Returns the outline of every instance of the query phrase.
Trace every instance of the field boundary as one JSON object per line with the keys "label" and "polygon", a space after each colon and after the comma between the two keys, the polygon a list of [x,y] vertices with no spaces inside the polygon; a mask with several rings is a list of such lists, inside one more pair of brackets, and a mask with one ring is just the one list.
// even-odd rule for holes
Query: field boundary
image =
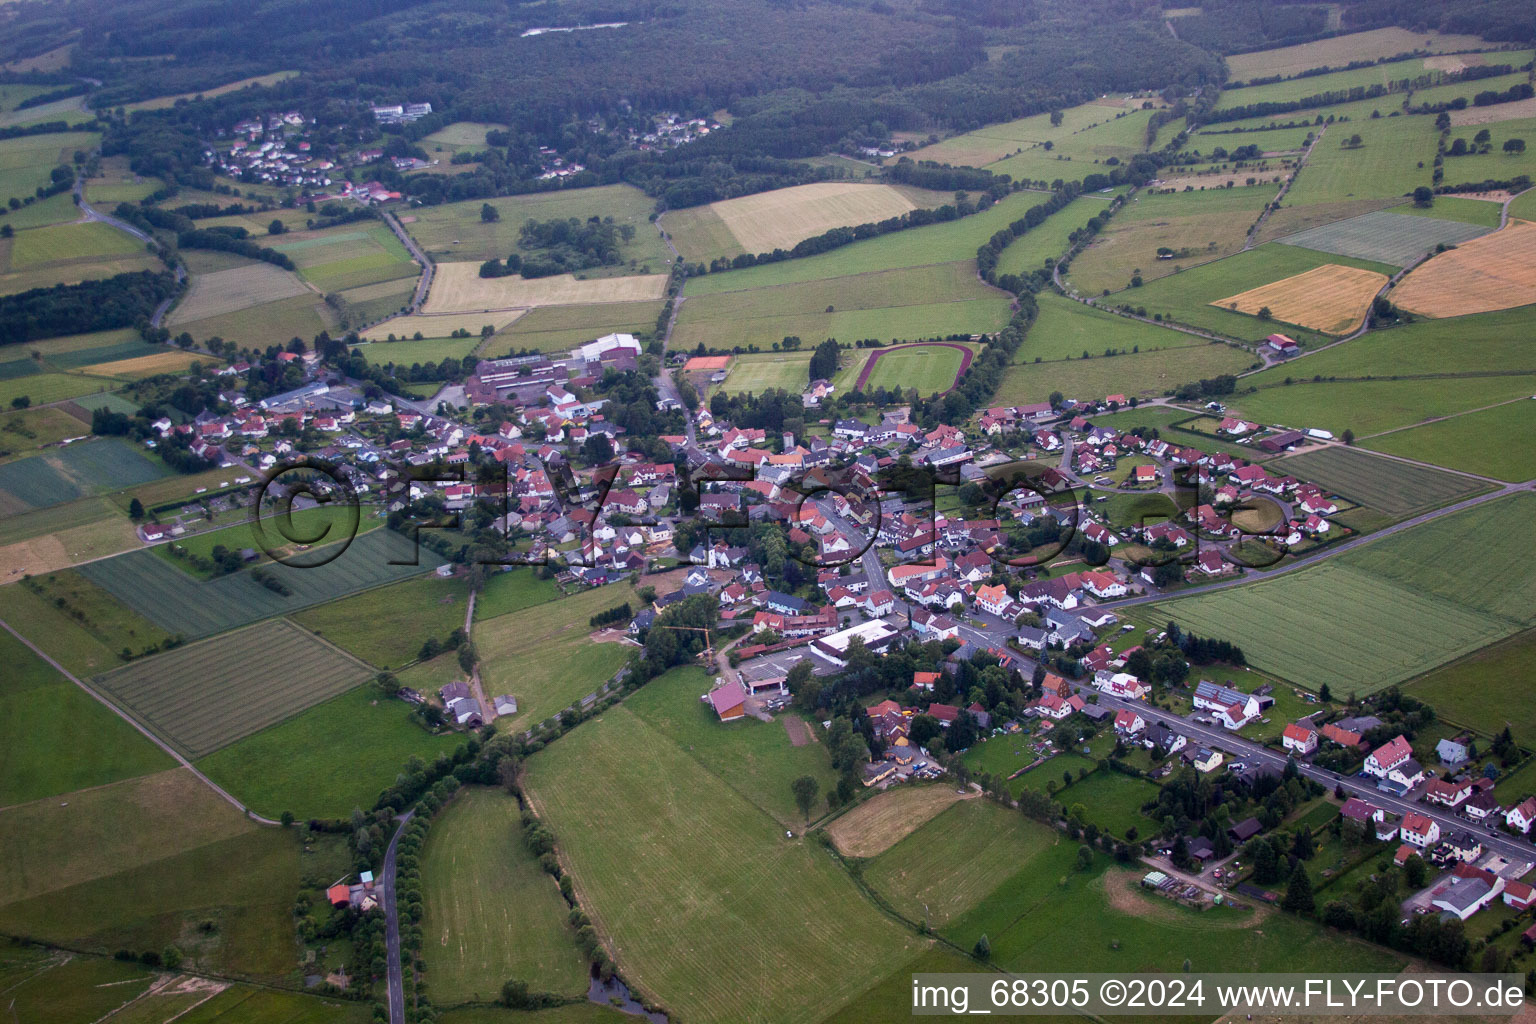
{"label": "field boundary", "polygon": [[877,350],[869,356],[855,383],[854,390],[861,392],[875,368],[877,362],[883,355],[903,349],[930,347],[944,347],[956,349],[962,352],[961,364],[956,373],[955,381],[939,394],[945,394],[953,390],[970,366],[975,354],[970,348],[955,342],[917,342],[886,347]]}

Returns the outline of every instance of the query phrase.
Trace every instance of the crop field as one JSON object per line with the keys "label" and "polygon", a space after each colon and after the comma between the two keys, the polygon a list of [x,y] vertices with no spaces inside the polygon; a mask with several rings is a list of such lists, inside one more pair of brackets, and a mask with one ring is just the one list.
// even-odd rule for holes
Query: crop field
{"label": "crop field", "polygon": [[715,388],[728,394],[752,393],[761,394],[770,389],[781,388],[798,394],[809,384],[808,365],[812,352],[806,351],[749,354],[733,357],[726,380]]}
{"label": "crop field", "polygon": [[1452,317],[1522,306],[1536,302],[1536,223],[1512,220],[1504,229],[1475,238],[1450,251],[1440,253],[1409,273],[1390,294],[1395,304],[1404,309],[1436,317]]}
{"label": "crop field", "polygon": [[1152,352],[1039,363],[1013,364],[1006,372],[995,401],[1004,405],[1045,401],[1054,390],[1081,400],[1095,400],[1114,393],[1153,398],[1189,382],[1243,370],[1254,362],[1252,354],[1218,343],[1206,343]]}
{"label": "crop field", "polygon": [[91,374],[136,380],[167,373],[185,372],[195,361],[207,366],[219,367],[223,362],[203,353],[161,349],[149,354],[83,366],[81,371]]}
{"label": "crop field", "polygon": [[623,585],[591,588],[573,596],[493,618],[478,619],[471,634],[481,659],[481,669],[487,695],[510,694],[518,699],[519,711],[511,720],[519,730],[532,727],[602,686],[622,666],[633,648],[622,643],[594,643],[588,640],[590,617],[630,600],[632,608],[639,606],[631,589]]}
{"label": "crop field", "polygon": [[361,333],[364,342],[376,343],[406,340],[416,341],[449,339],[455,331],[469,331],[477,342],[483,328],[489,326],[499,332],[525,313],[518,308],[498,311],[426,314],[408,314],[385,320]]}
{"label": "crop field", "polygon": [[481,340],[477,334],[470,338],[435,338],[430,340],[416,341],[376,342],[355,347],[371,365],[391,365],[407,368],[414,364],[438,364],[445,358],[464,359],[479,345]]}
{"label": "crop field", "polygon": [[1213,305],[1264,318],[1262,311],[1267,308],[1274,319],[1331,334],[1346,334],[1361,325],[1374,297],[1389,280],[1386,274],[1353,267],[1329,264],[1215,301]]}
{"label": "crop field", "polygon": [[139,661],[99,677],[101,688],[145,724],[190,757],[203,756],[355,686],[367,677],[369,669],[285,620],[277,620]]}
{"label": "crop field", "polygon": [[337,332],[340,324],[333,311],[323,301],[321,296],[306,290],[304,294],[248,307],[237,311],[186,322],[177,321],[173,326],[191,333],[198,339],[218,336],[243,346],[261,348],[272,342],[272,338],[311,337],[323,331]]}
{"label": "crop field", "polygon": [[1263,386],[1257,393],[1236,396],[1229,405],[1247,417],[1262,422],[1331,430],[1336,436],[1351,428],[1359,438],[1420,423],[1429,418],[1452,415],[1536,393],[1536,374],[1414,380],[1357,380],[1315,383],[1307,380],[1284,387]]}
{"label": "crop field", "polygon": [[[560,841],[562,856],[577,880],[580,897],[632,985],[688,1021],[789,1022],[818,1020],[839,1003],[909,960],[919,948],[916,939],[876,911],[835,863],[806,840],[786,839],[781,826],[735,793],[627,707],[619,705],[528,760],[526,790]],[[721,971],[722,962],[750,965],[751,970]]]}
{"label": "crop field", "polygon": [[301,279],[324,292],[332,292],[418,276],[421,270],[387,225],[379,223],[363,228],[348,226],[318,231],[294,231],[270,245],[295,261]]}
{"label": "crop field", "polygon": [[127,255],[139,252],[142,247],[137,240],[103,223],[95,222],[39,228],[18,232],[13,241],[10,257],[10,270],[19,270],[38,265],[91,258]]}
{"label": "crop field", "polygon": [[1532,445],[1515,440],[1536,436],[1536,402],[1524,398],[1510,403],[1367,439],[1362,444],[1372,449],[1509,481],[1525,481],[1536,477],[1536,452]]}
{"label": "crop field", "polygon": [[[921,206],[934,207],[953,200],[952,195],[886,185],[849,182],[817,182],[711,203],[708,208],[723,224],[738,252],[763,253],[792,248],[798,242],[837,227],[849,227],[893,218]],[[690,259],[705,259],[705,255],[696,255],[694,237],[668,229],[681,252]],[[698,240],[699,253],[715,239],[716,233],[707,229]],[[721,251],[710,255],[736,255]]]}
{"label": "crop field", "polygon": [[1230,56],[1227,61],[1234,81],[1277,75],[1290,76],[1311,68],[1343,66],[1353,60],[1370,60],[1391,57],[1414,50],[1424,49],[1433,53],[1477,50],[1488,45],[1476,36],[1438,33],[1434,31],[1416,32],[1401,28],[1392,27],[1342,35],[1297,45]]}
{"label": "crop field", "polygon": [[102,439],[77,443],[42,454],[0,465],[0,513],[10,514],[67,502],[92,493],[119,489],[152,480],[167,473],[163,465],[144,456],[131,443],[118,439]]}
{"label": "crop field", "polygon": [[912,388],[922,395],[946,392],[955,385],[959,376],[971,362],[971,349],[957,343],[931,343],[871,351],[855,383],[855,389],[868,393],[877,389]]}
{"label": "crop field", "polygon": [[1006,324],[1009,314],[1009,296],[977,280],[973,262],[955,262],[738,291],[709,293],[681,304],[673,339],[682,348],[701,340],[722,348],[755,344],[764,349],[788,336],[799,337],[808,344],[830,336],[846,341],[873,338],[885,341],[996,331]]}
{"label": "crop field", "polygon": [[[459,734],[447,732],[434,736],[412,715],[412,706],[400,700],[387,698],[372,686],[358,686],[231,744],[195,762],[199,770],[265,817],[276,818],[287,809],[300,819],[346,817],[354,807],[370,807],[411,756],[419,756],[428,761],[463,742]],[[317,779],[327,780],[323,786],[315,785]]]}
{"label": "crop field", "polygon": [[1516,558],[1536,520],[1536,497],[1520,495],[1446,517],[1276,579],[1156,605],[1154,619],[1169,618],[1204,635],[1221,636],[1241,645],[1250,662],[1313,691],[1327,682],[1337,694],[1375,692],[1536,624],[1536,583],[1500,570]]}
{"label": "crop field", "polygon": [[1271,464],[1274,473],[1311,481],[1329,491],[1397,518],[1404,517],[1466,498],[1484,489],[1483,484],[1468,478],[1423,467],[1380,458],[1356,448],[1331,446],[1326,448],[1286,457]]}
{"label": "crop field", "polygon": [[[173,766],[173,761],[104,706],[63,677],[8,632],[0,630],[0,657],[6,666],[6,686],[0,690],[0,808],[142,775]],[[5,822],[4,812],[0,812],[0,824]]]}
{"label": "crop field", "polygon": [[1404,686],[1404,692],[1433,705],[1442,721],[1470,727],[1486,735],[1496,734],[1508,723],[1516,736],[1536,735],[1536,701],[1528,668],[1536,654],[1536,632],[1526,631],[1413,680]]}
{"label": "crop field", "polygon": [[[1404,196],[1418,186],[1431,184],[1430,162],[1435,155],[1437,135],[1430,117],[1405,116],[1359,119],[1331,126],[1314,148],[1310,159],[1286,197],[1285,204],[1299,206],[1350,199]],[[1344,142],[1357,133],[1363,141],[1359,147],[1345,147]],[[1376,105],[1391,106],[1390,97]]]}
{"label": "crop field", "polygon": [[938,782],[933,785],[902,785],[875,795],[827,824],[825,830],[843,855],[860,858],[872,858],[884,852],[961,798],[952,787]]}
{"label": "crop field", "polygon": [[[1149,281],[1181,271],[1189,266],[1230,255],[1242,249],[1247,231],[1273,193],[1268,187],[1261,189],[1238,188],[1194,193],[1139,195],[1117,213],[1106,228],[1073,261],[1067,274],[1072,284],[1087,295],[1127,288],[1134,273]],[[1173,249],[1173,258],[1160,259],[1158,249]],[[1014,245],[1029,241],[1029,235]],[[1051,219],[1058,220],[1066,210]]]}
{"label": "crop field", "polygon": [[[700,668],[689,666],[672,669],[626,700],[625,707],[672,742],[722,783],[787,827],[798,828],[805,822],[793,800],[791,781],[805,774],[817,779],[821,795],[835,789],[837,780],[825,745],[817,741],[794,747],[782,721],[764,722],[751,718],[723,724],[699,698],[711,687],[712,677]],[[826,806],[819,797],[810,815],[813,821],[823,813]]]}
{"label": "crop field", "polygon": [[618,224],[628,224],[635,229],[634,238],[619,250],[626,263],[636,260],[638,273],[665,273],[669,254],[656,228],[649,220],[654,202],[638,188],[625,184],[496,197],[488,201],[499,212],[499,219],[488,224],[481,220],[482,199],[415,209],[402,221],[414,239],[433,259],[481,261],[492,258],[504,258],[518,249],[519,231],[528,220],[544,221],[574,217],[584,221],[592,216],[611,217]]}
{"label": "crop field", "polygon": [[1108,117],[1096,125],[1079,130],[1058,139],[1050,152],[1037,145],[987,166],[994,173],[1011,175],[1014,179],[1049,183],[1057,179],[1074,182],[1103,169],[1103,161],[1113,158],[1123,161],[1145,150],[1146,132],[1153,111],[1137,109],[1116,111],[1112,108],[1099,107]]}
{"label": "crop field", "polygon": [[987,211],[952,221],[899,231],[853,243],[826,253],[689,279],[683,292],[691,299],[711,294],[844,277],[882,271],[974,260],[977,248],[1004,227],[1050,197],[1040,192],[1016,192],[990,207]]}
{"label": "crop field", "polygon": [[1020,865],[1062,840],[1057,833],[988,799],[957,802],[876,858],[864,868],[864,879],[909,919],[926,920],[938,931],[973,909],[1019,869]]}
{"label": "crop field", "polygon": [[455,629],[463,626],[467,607],[466,585],[460,580],[439,578],[435,574],[407,580],[305,610],[293,616],[297,622],[364,661],[381,668],[397,667],[415,659],[423,643],[430,638],[445,640]]}
{"label": "crop field", "polygon": [[420,565],[391,565],[389,559],[408,560],[413,556],[409,540],[389,530],[379,529],[360,535],[343,554],[321,567],[298,568],[272,563],[263,568],[292,592],[282,596],[252,579],[248,572],[239,572],[202,583],[148,549],[88,564],[78,571],[128,604],[143,608],[148,616],[168,631],[195,638],[206,636],[275,615],[284,614],[428,571],[439,563],[430,552],[420,552]]}
{"label": "crop field", "polygon": [[[1398,266],[1406,266],[1439,244],[1457,245],[1486,233],[1486,229],[1475,225],[1435,218],[1431,208],[1422,216],[1410,216],[1394,211],[1375,212],[1300,232],[1280,240],[1286,244]],[[1495,225],[1497,221],[1497,208],[1490,204],[1479,204],[1494,208]]]}
{"label": "crop field", "polygon": [[164,96],[127,105],[128,111],[169,109],[179,100],[210,99],[246,88],[269,86],[297,76],[299,72],[289,70],[241,79],[216,87],[201,91]]}
{"label": "crop field", "polygon": [[513,309],[539,306],[615,302],[632,302],[661,298],[667,278],[659,274],[613,278],[579,279],[570,274],[531,279],[514,276],[486,280],[478,276],[478,263],[444,263],[438,265],[431,290],[423,307],[423,313],[465,312]]}
{"label": "crop field", "polygon": [[1097,358],[1110,349],[1124,353],[1206,345],[1206,339],[1180,331],[1156,326],[1099,310],[1048,292],[1038,296],[1039,313],[1024,342],[1014,356],[1015,364],[1033,363],[1036,358],[1046,361],[1074,359],[1086,353]]}
{"label": "crop field", "polygon": [[653,331],[663,305],[660,300],[627,303],[621,302],[580,305],[538,307],[528,311],[500,330],[483,353],[489,355],[523,348],[551,352],[563,351],[609,333],[639,333]]}
{"label": "crop field", "polygon": [[[1290,246],[1270,243],[1148,283],[1144,287],[1118,294],[1115,299],[1146,309],[1148,315],[1161,313],[1167,318],[1248,341],[1259,342],[1275,331],[1278,325],[1214,305],[1218,300],[1326,265],[1335,264],[1390,274],[1395,267]],[[1299,327],[1285,332],[1306,347],[1327,337]]]}
{"label": "crop field", "polygon": [[574,943],[574,931],[567,921],[568,908],[554,881],[523,842],[518,800],[500,790],[476,788],[458,794],[435,822],[420,856],[423,894],[423,953],[437,998],[446,1003],[493,1002],[508,977],[526,981],[531,989],[568,995],[584,995],[588,982],[587,962]]}
{"label": "crop field", "polygon": [[308,290],[296,274],[267,263],[259,262],[252,265],[193,276],[190,289],[167,318],[173,326],[229,314],[262,304],[306,294]]}

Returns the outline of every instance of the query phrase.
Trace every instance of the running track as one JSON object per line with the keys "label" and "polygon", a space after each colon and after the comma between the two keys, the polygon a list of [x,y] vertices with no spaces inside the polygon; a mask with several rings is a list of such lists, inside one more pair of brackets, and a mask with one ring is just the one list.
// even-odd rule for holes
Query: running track
{"label": "running track", "polygon": [[[891,346],[876,350],[868,359],[855,384],[854,390],[862,391],[877,362],[883,355],[904,349],[939,346],[957,349],[962,353],[962,361],[955,377],[956,382],[962,377],[974,358],[974,352],[966,346],[949,342],[922,342]],[[941,393],[946,393],[954,387],[953,383]]]}

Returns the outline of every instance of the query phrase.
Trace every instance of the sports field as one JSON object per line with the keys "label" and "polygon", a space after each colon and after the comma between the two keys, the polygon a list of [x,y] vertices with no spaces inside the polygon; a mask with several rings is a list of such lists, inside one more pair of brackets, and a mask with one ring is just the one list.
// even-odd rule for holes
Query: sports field
{"label": "sports field", "polygon": [[1186,383],[1246,369],[1256,360],[1250,353],[1219,343],[1202,343],[1183,347],[1105,357],[1036,363],[1015,363],[1008,368],[995,398],[996,404],[1023,404],[1045,401],[1053,391],[1082,400],[1097,400],[1113,393],[1155,398]]}
{"label": "sports field", "polygon": [[1524,397],[1513,402],[1420,426],[1367,439],[1361,443],[1372,449],[1509,481],[1523,481],[1536,477],[1536,447],[1521,440],[1536,436],[1536,401]]}
{"label": "sports field", "polygon": [[280,619],[135,662],[102,676],[98,683],[113,699],[189,757],[203,756],[361,683],[371,670],[288,622]]}
{"label": "sports field", "polygon": [[[949,193],[927,192],[888,185],[840,181],[805,184],[716,202],[705,208],[709,213],[673,222],[670,214],[660,222],[686,259],[701,260],[744,252],[756,254],[791,248],[798,242],[837,227],[849,227],[886,220],[922,206],[936,206],[954,199]],[[710,214],[720,222],[735,249],[722,248],[720,233],[709,220]]]}
{"label": "sports field", "polygon": [[760,394],[772,388],[780,388],[796,393],[802,392],[809,383],[808,366],[812,352],[808,350],[784,353],[757,353],[734,357],[731,361],[727,378],[717,389],[729,394],[750,393]]}
{"label": "sports field", "polygon": [[[905,962],[920,948],[915,938],[873,908],[839,866],[805,839],[786,839],[783,829],[698,764],[661,733],[621,704],[528,760],[526,787],[540,813],[560,840],[561,856],[576,878],[578,893],[632,985],[688,1021],[783,1022],[813,1021]],[[750,969],[721,970],[730,962]]]}
{"label": "sports field", "polygon": [[146,615],[168,631],[196,638],[339,598],[368,588],[423,573],[439,564],[437,558],[423,548],[419,565],[393,565],[389,559],[408,560],[414,555],[409,540],[387,529],[377,529],[361,535],[336,559],[316,568],[297,568],[274,563],[263,568],[292,592],[284,596],[253,580],[248,572],[239,572],[202,583],[147,548],[82,566],[81,573],[128,604],[143,609]]}
{"label": "sports field", "polygon": [[413,715],[413,707],[401,700],[385,698],[374,686],[358,686],[239,740],[196,762],[197,768],[250,807],[269,818],[278,818],[285,809],[300,819],[346,817],[354,807],[370,807],[397,776],[406,760],[415,755],[428,761],[462,743],[462,735],[446,730],[434,737]]}
{"label": "sports field", "polygon": [[509,720],[517,730],[531,728],[601,687],[623,666],[633,648],[622,643],[594,643],[588,639],[590,617],[629,600],[634,608],[640,604],[629,587],[620,585],[588,589],[572,596],[496,617],[476,620],[471,635],[481,659],[481,670],[487,695],[510,694],[518,700],[519,713]]}
{"label": "sports field", "polygon": [[[1281,240],[1286,244],[1398,266],[1406,266],[1439,244],[1458,245],[1487,232],[1485,228],[1470,224],[1434,218],[1432,208],[1420,217],[1393,211],[1373,212],[1287,236]],[[1479,204],[1493,208],[1497,224],[1497,212],[1493,204]]]}
{"label": "sports field", "polygon": [[1448,516],[1276,579],[1156,605],[1150,614],[1157,622],[1167,617],[1203,635],[1219,636],[1240,644],[1251,663],[1314,691],[1327,682],[1336,694],[1372,693],[1536,624],[1536,582],[1501,570],[1519,556],[1536,522],[1536,496],[1521,494]]}
{"label": "sports field", "polygon": [[667,278],[660,274],[610,278],[579,279],[570,274],[532,279],[517,276],[489,279],[478,277],[478,263],[442,263],[437,266],[432,286],[423,308],[423,313],[472,312],[540,306],[611,302],[632,302],[661,298]]}
{"label": "sports field", "polygon": [[308,290],[296,274],[265,262],[258,262],[250,265],[206,274],[194,275],[188,292],[167,317],[169,325],[180,325],[236,312],[262,304],[306,294]]}
{"label": "sports field", "polygon": [[380,668],[398,667],[415,659],[426,639],[445,640],[455,629],[463,627],[467,606],[467,588],[463,580],[445,579],[433,574],[403,581],[298,612],[294,620],[357,657]]}
{"label": "sports field", "polygon": [[1261,311],[1268,309],[1272,318],[1331,334],[1345,334],[1361,325],[1375,295],[1390,280],[1385,274],[1353,267],[1329,264],[1215,301],[1212,305],[1264,318]]}
{"label": "sports field", "polygon": [[1349,380],[1314,382],[1308,379],[1284,387],[1265,386],[1255,393],[1235,396],[1229,404],[1233,411],[1260,422],[1330,430],[1338,437],[1348,428],[1361,438],[1384,431],[1410,426],[1434,417],[1453,415],[1507,400],[1527,397],[1536,392],[1536,374],[1392,380]]}
{"label": "sports field", "polygon": [[499,790],[476,787],[459,793],[435,820],[421,853],[423,954],[436,998],[443,1003],[492,1002],[510,977],[526,982],[531,990],[575,996],[586,993],[589,965],[576,946],[574,930],[567,921],[568,908],[555,883],[523,841],[518,800]]}
{"label": "sports field", "polygon": [[163,464],[145,457],[134,445],[122,439],[108,438],[73,444],[27,458],[0,464],[0,513],[8,515],[67,502],[89,494],[118,489],[150,481],[168,473]]}
{"label": "sports field", "polygon": [[1389,296],[1401,308],[1433,317],[1451,317],[1521,306],[1536,302],[1536,222],[1512,221],[1503,229],[1471,240],[1450,251],[1440,253],[1409,273]]}
{"label": "sports field", "polygon": [[[1150,281],[1238,251],[1265,202],[1273,196],[1273,189],[1236,188],[1201,192],[1138,195],[1116,213],[1105,230],[1074,259],[1067,274],[1071,284],[1086,294],[1095,295],[1106,289],[1116,291],[1128,287],[1135,273]],[[1081,226],[1082,215],[1072,215],[1062,226],[1072,228]],[[1072,213],[1078,203],[1052,217],[1050,224]],[[1174,257],[1160,259],[1158,249],[1172,249]],[[1014,245],[1026,244],[1032,236],[1027,235]]]}
{"label": "sports field", "polygon": [[970,364],[973,353],[968,347],[957,343],[928,343],[871,351],[854,384],[854,389],[867,393],[879,389],[915,389],[922,396],[945,392],[954,387],[959,377]]}
{"label": "sports field", "polygon": [[1343,66],[1353,60],[1370,60],[1384,58],[1423,48],[1433,53],[1476,50],[1487,45],[1477,36],[1448,34],[1431,31],[1417,32],[1402,28],[1392,27],[1337,36],[1298,45],[1229,56],[1228,62],[1232,78],[1239,81],[1276,75],[1290,76],[1311,68]]}
{"label": "sports field", "polygon": [[1268,470],[1278,475],[1291,475],[1317,484],[1329,492],[1399,518],[1458,501],[1484,489],[1483,484],[1462,476],[1377,457],[1357,448],[1332,446],[1283,458],[1271,464]]}

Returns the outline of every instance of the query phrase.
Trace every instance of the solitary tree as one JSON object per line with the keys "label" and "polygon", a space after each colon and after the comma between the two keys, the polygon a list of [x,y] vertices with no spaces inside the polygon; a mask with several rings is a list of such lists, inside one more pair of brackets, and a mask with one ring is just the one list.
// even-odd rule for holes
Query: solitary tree
{"label": "solitary tree", "polygon": [[1297,914],[1310,914],[1314,910],[1315,900],[1311,882],[1304,865],[1298,864],[1292,873],[1282,904],[1283,909]]}
{"label": "solitary tree", "polygon": [[1432,188],[1426,185],[1422,185],[1415,188],[1413,194],[1413,199],[1416,206],[1420,208],[1428,208],[1432,206],[1434,198],[1434,193]]}
{"label": "solitary tree", "polygon": [[496,207],[488,203],[483,203],[480,212],[480,218],[483,223],[493,223],[499,221],[500,215]]}
{"label": "solitary tree", "polygon": [[810,811],[814,804],[819,792],[819,783],[813,776],[803,775],[792,780],[791,787],[796,804],[808,823]]}
{"label": "solitary tree", "polygon": [[1355,443],[1355,435],[1352,429],[1346,428],[1342,433],[1341,438],[1346,445],[1351,446]]}
{"label": "solitary tree", "polygon": [[991,956],[991,949],[989,940],[986,934],[982,934],[978,939],[975,945],[974,950],[976,956],[984,960],[989,960]]}
{"label": "solitary tree", "polygon": [[1504,142],[1502,149],[1506,154],[1515,155],[1522,154],[1526,148],[1526,144],[1524,140],[1520,138],[1510,138]]}
{"label": "solitary tree", "polygon": [[132,519],[137,520],[144,518],[145,514],[145,510],[140,500],[136,497],[131,499],[129,507],[129,514]]}

